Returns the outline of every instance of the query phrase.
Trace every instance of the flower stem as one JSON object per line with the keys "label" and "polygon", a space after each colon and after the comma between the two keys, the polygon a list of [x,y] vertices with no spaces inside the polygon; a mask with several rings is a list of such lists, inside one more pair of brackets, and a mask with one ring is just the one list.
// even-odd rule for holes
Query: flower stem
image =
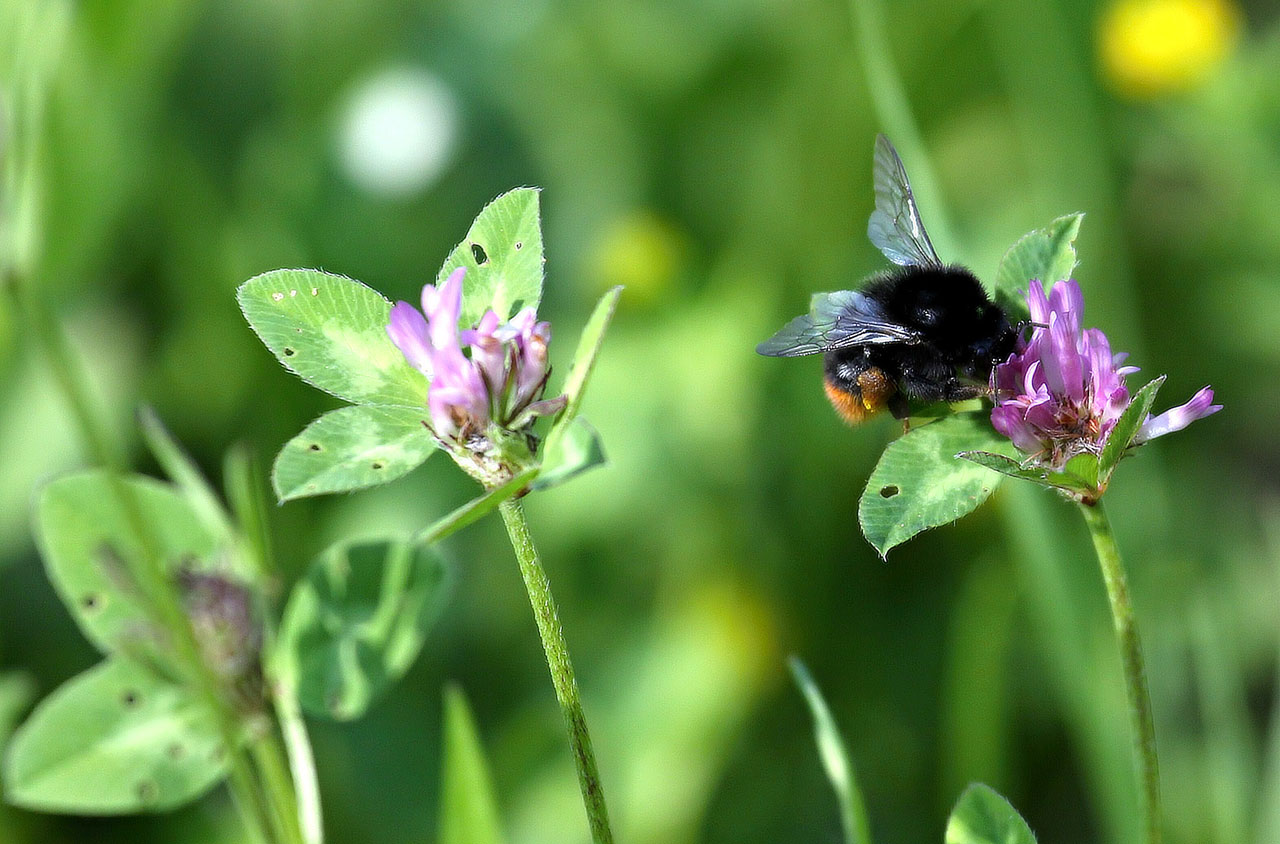
{"label": "flower stem", "polygon": [[261,774],[266,798],[271,808],[271,822],[280,840],[289,844],[304,844],[296,798],[284,755],[272,725],[269,733],[258,738],[251,745],[251,753]]}
{"label": "flower stem", "polygon": [[[295,818],[290,824],[291,833],[300,844],[323,844],[323,819],[314,757],[298,701],[296,673],[282,666],[282,660],[268,660],[264,666],[271,700],[280,729],[280,736],[270,735],[270,752],[275,758],[258,757],[265,785],[275,791],[274,800],[279,812]],[[226,492],[242,553],[250,561],[264,582],[273,582],[281,575],[273,554],[265,502],[262,494],[263,482],[249,449],[241,445],[231,449],[223,466]],[[277,654],[276,615],[265,593],[259,596],[266,654]],[[283,756],[287,761],[289,776],[282,775],[280,737],[283,741]]]}
{"label": "flower stem", "polygon": [[322,808],[313,752],[294,688],[288,688],[275,696],[275,705],[283,736],[285,748],[296,793],[297,810],[304,844],[324,844]]}
{"label": "flower stem", "polygon": [[548,580],[529,531],[522,504],[519,500],[506,500],[499,506],[524,579],[544,648],[556,693],[566,724],[577,770],[584,804],[595,844],[612,844],[613,839],[601,783],[587,725],[567,647]]}
{"label": "flower stem", "polygon": [[1100,502],[1093,505],[1079,505],[1090,532],[1106,586],[1123,664],[1133,737],[1135,767],[1141,790],[1143,844],[1159,844],[1161,837],[1161,820],[1158,761],[1154,724],[1140,641],[1124,571],[1109,519]]}

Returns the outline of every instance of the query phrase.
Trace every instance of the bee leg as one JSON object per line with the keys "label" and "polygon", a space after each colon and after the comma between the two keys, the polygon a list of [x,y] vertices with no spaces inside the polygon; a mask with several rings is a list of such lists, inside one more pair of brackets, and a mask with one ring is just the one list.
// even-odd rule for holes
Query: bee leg
{"label": "bee leg", "polygon": [[989,394],[989,388],[985,385],[980,385],[962,382],[958,379],[953,379],[944,384],[942,400],[949,402],[958,402]]}
{"label": "bee leg", "polygon": [[910,431],[910,413],[909,402],[905,394],[901,392],[896,392],[887,400],[886,404],[892,415],[903,422],[903,431],[904,435]]}

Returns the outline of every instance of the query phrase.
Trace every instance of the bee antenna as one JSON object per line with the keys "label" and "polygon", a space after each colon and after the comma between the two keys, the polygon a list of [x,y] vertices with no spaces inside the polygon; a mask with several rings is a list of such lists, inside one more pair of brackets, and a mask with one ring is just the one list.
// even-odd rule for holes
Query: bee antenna
{"label": "bee antenna", "polygon": [[1016,328],[1019,332],[1029,327],[1034,328],[1049,329],[1049,324],[1038,322],[1027,319],[1018,322]]}

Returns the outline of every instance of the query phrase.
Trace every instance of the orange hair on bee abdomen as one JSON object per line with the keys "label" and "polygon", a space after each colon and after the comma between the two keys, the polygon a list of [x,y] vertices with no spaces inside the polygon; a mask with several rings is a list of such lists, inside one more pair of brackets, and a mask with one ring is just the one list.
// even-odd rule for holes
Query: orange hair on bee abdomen
{"label": "orange hair on bee abdomen", "polygon": [[846,391],[824,378],[824,387],[826,394],[834,409],[847,423],[852,425],[860,423],[881,409],[896,390],[895,384],[877,367],[871,367],[857,376],[858,388],[856,392]]}

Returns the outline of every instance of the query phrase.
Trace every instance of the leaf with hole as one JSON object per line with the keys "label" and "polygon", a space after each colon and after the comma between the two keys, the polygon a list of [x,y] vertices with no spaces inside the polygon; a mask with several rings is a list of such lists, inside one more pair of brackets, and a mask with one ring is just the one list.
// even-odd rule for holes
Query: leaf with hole
{"label": "leaf with hole", "polygon": [[1015,809],[996,791],[985,785],[976,783],[970,785],[962,794],[954,808],[948,822],[945,835],[945,844],[1036,844],[1036,839],[1028,826]]}
{"label": "leaf with hole", "polygon": [[866,808],[846,746],[833,716],[821,691],[801,660],[794,656],[788,660],[794,677],[808,705],[814,722],[815,739],[824,769],[838,799],[844,835],[845,844],[872,844]]}
{"label": "leaf with hole", "polygon": [[1132,444],[1133,440],[1146,420],[1153,406],[1158,392],[1165,380],[1165,376],[1160,376],[1147,384],[1134,395],[1126,409],[1109,434],[1100,457],[1098,471],[1105,484],[1111,475]]}
{"label": "leaf with hole", "polygon": [[956,458],[959,451],[1007,452],[1013,446],[993,430],[986,410],[955,414],[912,430],[886,447],[868,482],[859,504],[859,520],[865,536],[883,557],[893,548],[925,530],[954,521],[976,509],[999,484],[1001,477],[974,463]]}
{"label": "leaf with hole", "polygon": [[492,309],[504,320],[509,319],[519,306],[537,306],[540,302],[543,280],[543,248],[540,217],[539,188],[517,188],[499,196],[487,205],[475,219],[464,240],[454,248],[437,276],[437,284],[442,283],[458,266],[466,269],[459,326],[466,329],[478,323],[485,311]]}
{"label": "leaf with hole", "polygon": [[1016,319],[1025,318],[1028,314],[1025,298],[1030,280],[1037,279],[1043,282],[1046,290],[1055,282],[1069,278],[1078,262],[1074,245],[1084,214],[1076,213],[1055,219],[1046,227],[1031,232],[1019,239],[1004,255],[999,265],[993,290],[993,299]]}
{"label": "leaf with hole", "polygon": [[356,405],[331,411],[318,418],[285,445],[276,457],[272,474],[273,489],[281,502],[303,497],[360,489],[395,480],[419,466],[435,452],[437,444],[424,425],[426,408]]}
{"label": "leaf with hole", "polygon": [[38,493],[35,508],[35,534],[49,578],[86,636],[103,651],[157,655],[155,634],[143,600],[143,589],[132,577],[141,564],[142,547],[120,501],[121,492],[131,496],[164,567],[171,573],[183,567],[200,571],[226,568],[245,581],[252,578],[235,556],[216,556],[217,538],[175,487],[140,475],[113,478],[104,470],[93,470],[57,478]]}
{"label": "leaf with hole", "polygon": [[498,806],[492,777],[471,709],[460,687],[450,683],[444,693],[443,740],[439,829],[437,839],[440,844],[501,844],[503,840]]}
{"label": "leaf with hole", "polygon": [[314,386],[350,402],[425,407],[428,379],[409,365],[387,334],[391,303],[378,292],[353,279],[313,270],[281,269],[259,275],[242,284],[236,294],[243,314],[257,335],[284,366]]}
{"label": "leaf with hole", "polygon": [[338,544],[322,553],[313,563],[304,580],[295,587],[286,606],[277,643],[276,663],[295,678],[300,702],[308,712],[341,720],[356,719],[411,666],[443,605],[446,589],[446,565],[429,546],[401,541],[370,541]]}
{"label": "leaf with hole", "polygon": [[4,774],[7,800],[17,805],[39,811],[105,815],[170,810],[203,795],[224,776],[224,754],[213,713],[191,692],[156,677],[152,672],[124,658],[112,657],[66,682],[37,706],[33,714],[16,732],[6,754]]}
{"label": "leaf with hole", "polygon": [[565,426],[556,426],[548,437],[543,450],[540,472],[530,488],[536,490],[543,490],[563,483],[607,461],[598,432],[583,417],[576,417]]}

